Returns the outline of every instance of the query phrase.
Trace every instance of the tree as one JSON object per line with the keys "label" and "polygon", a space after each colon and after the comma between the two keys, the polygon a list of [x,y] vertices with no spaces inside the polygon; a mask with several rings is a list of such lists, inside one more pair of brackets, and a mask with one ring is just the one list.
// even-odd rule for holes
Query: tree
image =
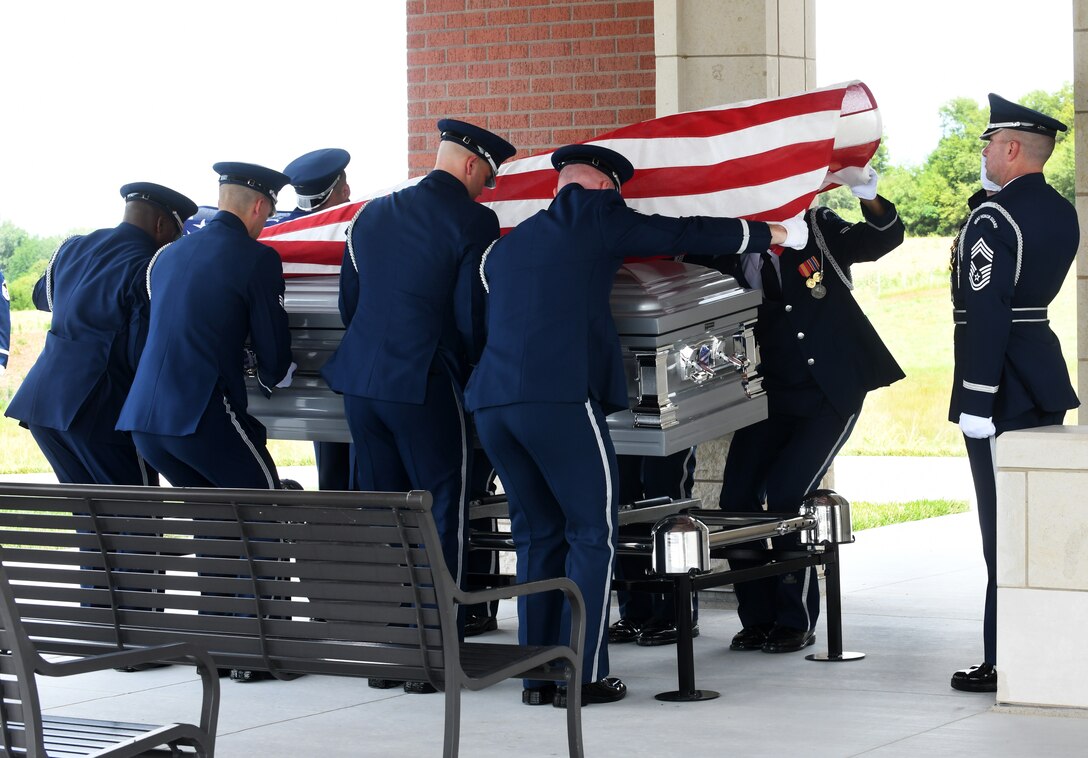
{"label": "tree", "polygon": [[8,262],[17,248],[26,240],[28,235],[24,230],[5,220],[0,225],[0,271],[9,272]]}
{"label": "tree", "polygon": [[53,252],[62,241],[60,237],[27,237],[16,248],[8,261],[4,276],[16,279],[27,273],[34,273],[40,275]]}

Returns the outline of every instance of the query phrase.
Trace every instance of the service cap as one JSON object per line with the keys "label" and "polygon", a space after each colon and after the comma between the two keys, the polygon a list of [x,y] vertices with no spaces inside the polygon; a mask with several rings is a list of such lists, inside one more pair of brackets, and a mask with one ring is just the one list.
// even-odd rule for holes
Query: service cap
{"label": "service cap", "polygon": [[287,175],[296,193],[298,207],[304,210],[310,210],[321,205],[331,193],[350,161],[350,154],[345,150],[338,148],[324,148],[307,153],[295,159],[286,166],[283,173]]}
{"label": "service cap", "polygon": [[551,161],[557,171],[561,171],[565,166],[573,164],[583,164],[588,165],[600,171],[611,178],[618,191],[622,184],[631,179],[634,173],[634,168],[630,161],[618,152],[601,146],[588,144],[571,144],[558,149],[552,154]]}
{"label": "service cap", "polygon": [[[456,143],[470,150],[484,158],[492,168],[493,176],[497,175],[499,166],[516,153],[516,148],[498,135],[469,123],[452,119],[441,119],[436,123],[442,140]],[[493,181],[489,181],[487,186],[494,186]]]}
{"label": "service cap", "polygon": [[136,182],[123,185],[120,189],[120,193],[126,202],[135,201],[144,201],[154,204],[172,215],[181,230],[184,226],[183,221],[197,212],[197,205],[192,200],[178,192],[158,184],[147,182]]}
{"label": "service cap", "polygon": [[213,165],[213,170],[219,174],[219,184],[236,184],[248,187],[270,198],[275,203],[278,193],[289,181],[289,177],[278,171],[254,164],[239,162],[219,162]]}
{"label": "service cap", "polygon": [[991,92],[988,96],[990,109],[989,122],[984,132],[980,135],[980,139],[989,140],[999,129],[1009,129],[1030,132],[1055,138],[1057,132],[1067,130],[1066,125],[1056,119],[1022,105],[1007,100]]}

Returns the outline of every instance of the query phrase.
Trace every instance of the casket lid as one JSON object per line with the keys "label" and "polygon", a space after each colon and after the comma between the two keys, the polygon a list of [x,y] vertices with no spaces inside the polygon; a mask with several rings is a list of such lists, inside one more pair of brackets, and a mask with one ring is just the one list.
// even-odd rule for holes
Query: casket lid
{"label": "casket lid", "polygon": [[617,273],[611,295],[610,306],[618,332],[622,335],[661,335],[696,324],[714,320],[745,309],[757,307],[760,301],[760,293],[740,287],[732,277],[702,266],[669,260],[653,260],[626,264]]}

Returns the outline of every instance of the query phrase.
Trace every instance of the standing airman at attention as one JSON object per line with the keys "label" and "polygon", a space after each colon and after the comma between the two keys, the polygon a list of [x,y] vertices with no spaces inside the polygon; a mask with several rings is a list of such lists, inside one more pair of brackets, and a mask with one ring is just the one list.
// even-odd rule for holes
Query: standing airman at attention
{"label": "standing airman at attention", "polygon": [[[351,159],[348,151],[338,148],[326,148],[309,152],[295,159],[286,166],[283,173],[288,176],[296,194],[297,208],[286,214],[279,214],[275,222],[287,221],[348,202],[350,198],[350,186],[347,180],[346,168]],[[348,490],[356,488],[354,467],[355,463],[354,447],[351,443],[320,441],[314,441],[319,490]]]}
{"label": "standing airman at attention", "polygon": [[[362,490],[388,491],[429,490],[434,498],[433,513],[451,575],[461,585],[467,538],[467,480],[471,465],[472,441],[462,407],[463,387],[481,344],[482,290],[477,271],[484,249],[500,235],[496,213],[475,201],[485,187],[493,187],[500,164],[515,154],[515,147],[491,132],[466,122],[444,119],[437,123],[441,138],[434,169],[417,184],[365,204],[351,224],[340,280],[340,309],[346,329],[341,344],[321,372],[332,390],[344,394],[347,419],[356,448]],[[373,686],[392,686],[392,680],[372,680]]]}
{"label": "standing airman at attention", "polygon": [[[797,218],[784,225],[727,218],[646,216],[626,206],[620,186],[635,174],[631,162],[615,151],[596,145],[569,145],[552,154],[552,164],[560,174],[551,206],[527,219],[489,249],[480,270],[488,297],[486,346],[465,392],[467,407],[474,412],[479,435],[509,497],[519,582],[567,576],[576,582],[587,606],[582,695],[583,703],[610,703],[625,697],[626,685],[610,673],[607,647],[610,586],[615,556],[618,512],[616,456],[606,422],[607,414],[629,407],[619,338],[608,304],[614,278],[625,257],[669,255],[682,252],[721,255],[768,249],[769,244],[805,245],[805,223]],[[570,639],[570,612],[559,592],[519,599],[519,642],[524,645],[554,645]],[[526,679],[522,699],[525,704],[566,706],[568,693],[549,682]]]}
{"label": "standing airman at attention", "polygon": [[1055,146],[1057,133],[1067,129],[1060,121],[990,93],[990,122],[980,138],[988,142],[982,152],[985,162],[984,174],[997,191],[975,207],[960,234],[950,277],[954,312],[954,372],[949,419],[961,427],[971,468],[988,577],[984,609],[984,662],[952,674],[951,686],[957,690],[990,692],[997,690],[996,565],[996,438],[1006,431],[1062,424],[1066,411],[1080,405],[1071,383],[1059,341],[1048,322],[1048,307],[1062,287],[1077,252],[1079,228],[1076,210],[1045,179],[1042,171]]}
{"label": "standing airman at attention", "polygon": [[148,469],[128,433],[114,430],[135,373],[148,319],[144,289],[145,269],[157,250],[181,236],[183,221],[196,211],[196,204],[182,194],[157,184],[143,182],[124,185],[119,192],[125,201],[123,220],[118,226],[67,239],[53,254],[34,290],[35,306],[52,314],[46,345],[5,412],[28,427],[61,483],[149,485],[157,482],[157,475]]}
{"label": "standing airman at attention", "polygon": [[0,272],[0,376],[5,372],[10,354],[11,321],[10,316],[10,293],[2,272]]}
{"label": "standing airman at attention", "polygon": [[161,249],[150,262],[144,282],[151,307],[148,339],[117,428],[131,432],[140,453],[175,486],[279,488],[280,481],[267,447],[264,427],[247,413],[245,378],[248,361],[263,391],[290,384],[293,368],[287,317],[283,301],[285,288],[280,258],[273,249],[255,241],[274,211],[276,195],[289,179],[278,171],[247,163],[217,163],[213,168],[219,175],[219,210],[204,228]]}

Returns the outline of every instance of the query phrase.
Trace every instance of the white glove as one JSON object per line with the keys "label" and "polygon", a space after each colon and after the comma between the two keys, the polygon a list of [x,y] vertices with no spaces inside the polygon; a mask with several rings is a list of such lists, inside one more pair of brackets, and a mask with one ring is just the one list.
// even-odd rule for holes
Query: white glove
{"label": "white glove", "polygon": [[879,178],[878,172],[869,166],[868,178],[863,182],[851,185],[850,189],[854,196],[862,200],[874,200],[877,194],[877,186]]}
{"label": "white glove", "polygon": [[276,388],[287,388],[291,386],[293,378],[293,374],[297,368],[297,363],[292,360],[286,374],[281,381],[276,384]]}
{"label": "white glove", "polygon": [[966,437],[974,439],[984,439],[996,435],[996,430],[991,418],[985,418],[964,413],[961,413],[959,419],[959,426],[962,432]]}
{"label": "white glove", "polygon": [[985,155],[981,155],[981,163],[980,178],[982,188],[988,192],[995,193],[1001,190],[1002,186],[989,179],[986,172],[987,164],[987,160]]}
{"label": "white glove", "polygon": [[798,216],[778,223],[786,229],[786,238],[781,246],[799,250],[804,248],[808,242],[809,230],[803,215]]}

